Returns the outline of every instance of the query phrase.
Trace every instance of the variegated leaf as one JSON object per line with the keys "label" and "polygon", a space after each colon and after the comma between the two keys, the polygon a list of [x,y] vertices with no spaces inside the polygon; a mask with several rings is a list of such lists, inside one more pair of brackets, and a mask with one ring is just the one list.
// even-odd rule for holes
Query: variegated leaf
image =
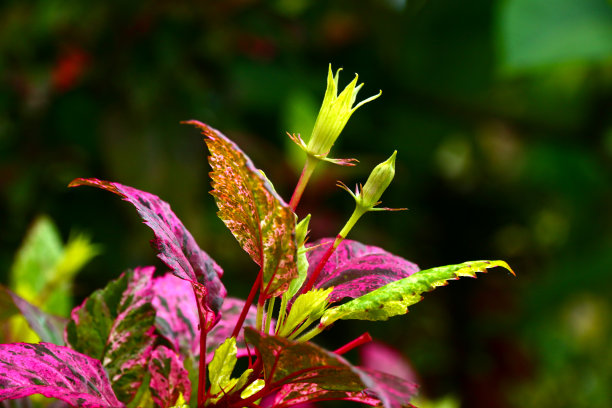
{"label": "variegated leaf", "polygon": [[105,288],[95,292],[78,307],[72,311],[71,319],[66,328],[66,341],[73,349],[100,360],[107,371],[115,392],[122,401],[129,401],[137,391],[144,377],[155,337],[154,335],[155,311],[151,304],[153,299],[152,278],[154,268],[148,267],[126,272],[118,279],[109,283]]}
{"label": "variegated leaf", "polygon": [[98,360],[82,354],[69,348],[48,343],[31,344],[25,343],[15,343],[13,344],[0,344],[0,400],[22,398],[34,394],[41,394],[47,397],[60,399],[74,407],[91,408],[119,408],[124,406],[116,397],[109,382],[108,376]]}
{"label": "variegated leaf", "polygon": [[[419,270],[417,265],[375,246],[368,246],[352,240],[343,240],[326,263],[314,285],[315,288],[334,288],[328,299],[332,303],[339,301],[346,297],[355,298],[361,296],[389,283],[408,277]],[[310,245],[311,250],[306,253],[309,266],[308,274],[311,275],[323,257],[328,248],[333,242],[334,238],[324,238]]]}
{"label": "variegated leaf", "polygon": [[186,122],[196,126],[203,132],[210,153],[209,162],[212,168],[211,176],[213,189],[211,193],[215,198],[219,209],[218,214],[243,248],[263,270],[263,282],[262,293],[266,298],[280,295],[286,291],[291,280],[297,277],[297,247],[295,239],[296,218],[294,213],[276,192],[265,175],[253,165],[252,161],[231,141],[217,130],[197,121]]}
{"label": "variegated leaf", "polygon": [[187,371],[183,366],[183,362],[176,352],[164,346],[159,346],[153,351],[149,365],[149,370],[151,374],[150,389],[153,400],[160,408],[167,408],[175,405],[182,393],[184,400],[188,402],[190,398],[191,389],[191,385]]}
{"label": "variegated leaf", "polygon": [[221,306],[226,295],[226,290],[221,282],[222,270],[207,253],[201,250],[190,233],[172,211],[169,205],[158,197],[149,193],[116,183],[94,179],[80,179],[73,180],[69,185],[71,187],[85,185],[97,187],[115,193],[134,206],[145,223],[153,230],[155,237],[151,242],[157,251],[157,255],[171,270],[177,277],[191,281],[197,293],[206,293],[206,297],[199,302],[205,309],[206,329],[210,329],[218,319]]}

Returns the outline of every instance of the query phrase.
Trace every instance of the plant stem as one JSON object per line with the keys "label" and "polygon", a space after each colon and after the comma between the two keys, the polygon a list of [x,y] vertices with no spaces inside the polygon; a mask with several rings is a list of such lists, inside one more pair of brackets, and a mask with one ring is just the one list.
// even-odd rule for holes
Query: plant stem
{"label": "plant stem", "polygon": [[245,302],[242,310],[238,320],[234,329],[232,333],[232,337],[237,338],[239,332],[245,320],[249,310],[253,302],[255,296],[261,284],[263,277],[263,266],[260,270],[255,282]]}
{"label": "plant stem", "polygon": [[307,184],[317,165],[319,160],[308,155],[303,169],[297,184],[292,195],[290,202],[290,208],[295,211]]}
{"label": "plant stem", "polygon": [[284,322],[288,305],[288,296],[283,295],[281,301],[281,305],[280,307],[278,319],[276,323],[275,330],[275,334],[278,334],[281,329],[282,329]]}
{"label": "plant stem", "polygon": [[268,334],[270,330],[271,321],[276,298],[274,297],[270,299],[269,298],[266,314],[265,326],[264,333]]}
{"label": "plant stem", "polygon": [[323,326],[320,324],[316,325],[316,326],[301,337],[296,340],[299,342],[304,342],[308,341],[314,337],[322,332],[327,326]]}
{"label": "plant stem", "polygon": [[368,332],[366,332],[361,335],[355,339],[334,351],[335,354],[341,355],[359,346],[369,342],[372,341],[372,338]]}
{"label": "plant stem", "polygon": [[267,300],[262,300],[262,297],[260,293],[260,298],[257,305],[256,326],[257,331],[262,331],[263,323],[263,311],[265,307],[265,302],[266,304]]}
{"label": "plant stem", "polygon": [[[206,340],[207,330],[205,318],[203,312],[202,307],[198,304],[198,312],[200,331],[200,340],[199,338],[200,351],[198,373],[198,384],[197,405],[199,406],[203,405],[206,399]],[[198,299],[195,287],[193,287],[195,298]]]}

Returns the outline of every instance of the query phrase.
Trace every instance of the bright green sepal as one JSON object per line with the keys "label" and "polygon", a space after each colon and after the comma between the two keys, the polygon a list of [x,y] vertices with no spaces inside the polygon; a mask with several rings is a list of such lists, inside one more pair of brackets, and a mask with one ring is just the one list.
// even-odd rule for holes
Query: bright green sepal
{"label": "bright green sepal", "polygon": [[262,379],[257,379],[247,387],[241,392],[241,399],[245,399],[255,394],[259,391],[265,387],[265,381]]}
{"label": "bright green sepal", "polygon": [[305,322],[306,326],[318,319],[322,316],[329,303],[327,299],[334,287],[326,289],[314,289],[297,297],[283,325],[277,334],[284,337],[289,336],[292,332]]}
{"label": "bright green sepal", "polygon": [[215,350],[213,358],[208,367],[209,375],[211,386],[210,391],[211,395],[215,395],[224,390],[226,391],[232,388],[238,380],[234,379],[232,382],[230,378],[237,361],[237,351],[236,340],[234,337],[230,337]]}
{"label": "bright green sepal", "polygon": [[327,326],[340,319],[346,320],[350,319],[369,320],[386,320],[390,317],[407,313],[407,308],[423,299],[421,294],[432,290],[439,286],[446,285],[448,280],[453,280],[462,277],[475,277],[477,272],[486,272],[487,268],[502,267],[515,274],[505,261],[474,261],[460,264],[434,268],[418,272],[406,278],[388,284],[342,305],[328,309],[324,314],[321,320],[321,326]]}

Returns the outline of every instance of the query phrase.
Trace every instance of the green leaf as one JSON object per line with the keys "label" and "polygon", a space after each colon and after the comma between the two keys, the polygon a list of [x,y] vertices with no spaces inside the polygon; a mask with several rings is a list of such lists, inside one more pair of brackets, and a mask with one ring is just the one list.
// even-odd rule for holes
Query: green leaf
{"label": "green leaf", "polygon": [[211,176],[213,189],[211,193],[215,198],[219,209],[218,214],[243,248],[263,270],[263,286],[260,293],[266,298],[278,296],[287,291],[290,281],[297,277],[297,247],[295,237],[296,222],[295,215],[288,205],[276,193],[267,179],[253,164],[249,157],[242,152],[233,142],[216,130],[196,121],[188,121],[203,131],[210,153],[209,162],[212,168]]}
{"label": "green leaf", "polygon": [[81,267],[99,252],[84,235],[73,237],[64,248],[59,232],[51,220],[45,216],[41,216],[34,222],[18,252],[10,274],[10,287],[16,294],[47,312],[51,311],[55,314],[62,316],[67,316],[72,306],[70,289],[73,277]]}
{"label": "green leaf", "polygon": [[74,309],[66,329],[66,338],[69,345],[75,350],[100,360],[108,373],[114,390],[120,400],[128,402],[138,390],[145,375],[155,336],[154,335],[155,311],[151,303],[153,298],[152,281],[153,267],[148,267],[126,272],[118,279],[109,283],[105,288],[95,292],[80,306]]}
{"label": "green leaf", "polygon": [[237,348],[235,338],[230,337],[215,350],[214,356],[208,367],[211,386],[210,391],[211,395],[215,395],[222,391],[228,392],[229,390],[228,384],[233,387],[234,384],[230,384],[230,377],[237,361]]}
{"label": "green leaf", "polygon": [[477,272],[486,272],[487,268],[502,267],[514,273],[505,261],[473,261],[460,264],[434,268],[418,272],[406,278],[388,284],[339,306],[328,309],[324,314],[321,320],[321,325],[328,326],[339,319],[380,320],[386,320],[390,317],[407,313],[408,307],[422,300],[421,294],[432,290],[437,287],[447,285],[447,280],[455,280],[461,277],[475,277]]}
{"label": "green leaf", "polygon": [[325,289],[314,289],[297,297],[286,319],[277,334],[284,337],[289,335],[304,322],[308,320],[311,323],[321,317],[329,304],[328,299],[329,294],[333,291],[333,287]]}
{"label": "green leaf", "polygon": [[511,69],[522,69],[538,67],[549,64],[577,61],[606,61],[612,54],[612,6],[605,0],[507,0],[501,8],[499,21],[502,46],[502,56],[506,66]]}

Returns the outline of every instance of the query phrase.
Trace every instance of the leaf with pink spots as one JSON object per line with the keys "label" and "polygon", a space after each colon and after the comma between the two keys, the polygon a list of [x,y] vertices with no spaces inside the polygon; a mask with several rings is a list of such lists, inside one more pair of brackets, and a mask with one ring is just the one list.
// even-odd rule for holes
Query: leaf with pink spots
{"label": "leaf with pink spots", "polygon": [[153,230],[155,237],[151,242],[157,251],[157,255],[171,270],[178,277],[192,282],[195,292],[207,294],[200,302],[204,307],[205,313],[206,329],[210,329],[218,319],[221,306],[226,295],[226,291],[220,279],[223,273],[221,269],[208,254],[201,250],[190,233],[172,211],[168,204],[155,195],[127,186],[117,183],[93,179],[84,179],[80,178],[70,182],[69,187],[85,185],[97,187],[115,193],[134,206],[145,223]]}
{"label": "leaf with pink spots", "polygon": [[105,288],[95,292],[71,313],[71,319],[66,328],[66,341],[73,349],[100,360],[107,371],[113,388],[119,399],[126,402],[130,401],[138,389],[146,373],[147,363],[152,351],[154,336],[155,311],[151,303],[153,299],[152,278],[154,267],[145,267],[126,272],[118,279],[109,283]]}
{"label": "leaf with pink spots", "polygon": [[117,408],[125,406],[116,397],[109,382],[108,376],[98,360],[82,354],[67,347],[59,346],[49,343],[30,344],[24,343],[0,344],[0,400],[22,398],[34,394],[41,394],[46,397],[59,399],[75,407],[90,408],[100,408],[104,407]]}
{"label": "leaf with pink spots", "polygon": [[265,175],[253,165],[252,161],[231,141],[217,130],[197,121],[186,122],[198,127],[205,136],[205,141],[210,151],[209,162],[212,168],[211,176],[213,189],[211,193],[215,198],[219,210],[218,215],[223,221],[243,248],[263,270],[263,284],[261,292],[265,298],[280,295],[288,289],[290,281],[297,277],[297,247],[295,239],[296,218],[294,213],[276,192]]}
{"label": "leaf with pink spots", "polygon": [[155,403],[162,408],[174,406],[181,393],[187,403],[190,399],[191,385],[187,371],[183,366],[183,362],[176,352],[164,346],[159,346],[153,351],[149,365],[149,370],[151,374],[150,389],[152,398]]}
{"label": "leaf with pink spots", "polygon": [[[365,245],[356,241],[344,240],[335,251],[325,265],[314,285],[315,288],[322,288],[335,287],[328,298],[331,303],[339,301],[346,297],[353,298],[361,296],[387,284],[407,277],[418,271],[419,267],[415,264],[375,246]],[[309,264],[308,275],[312,274],[328,248],[335,241],[330,238],[324,238],[308,246],[314,249],[306,253]]]}
{"label": "leaf with pink spots", "polygon": [[[153,288],[155,294],[152,302],[156,312],[156,327],[159,333],[165,337],[172,345],[175,351],[179,352],[185,359],[191,357],[197,361],[199,357],[198,319],[197,308],[193,291],[189,283],[171,274],[167,274],[154,279]],[[221,310],[221,319],[207,335],[207,358],[208,362],[212,359],[214,350],[230,336],[244,304],[243,300],[232,298],[226,298]],[[248,355],[244,343],[244,338],[242,332],[237,337],[238,357]],[[256,315],[256,309],[251,306],[244,324],[250,326],[255,325]]]}

